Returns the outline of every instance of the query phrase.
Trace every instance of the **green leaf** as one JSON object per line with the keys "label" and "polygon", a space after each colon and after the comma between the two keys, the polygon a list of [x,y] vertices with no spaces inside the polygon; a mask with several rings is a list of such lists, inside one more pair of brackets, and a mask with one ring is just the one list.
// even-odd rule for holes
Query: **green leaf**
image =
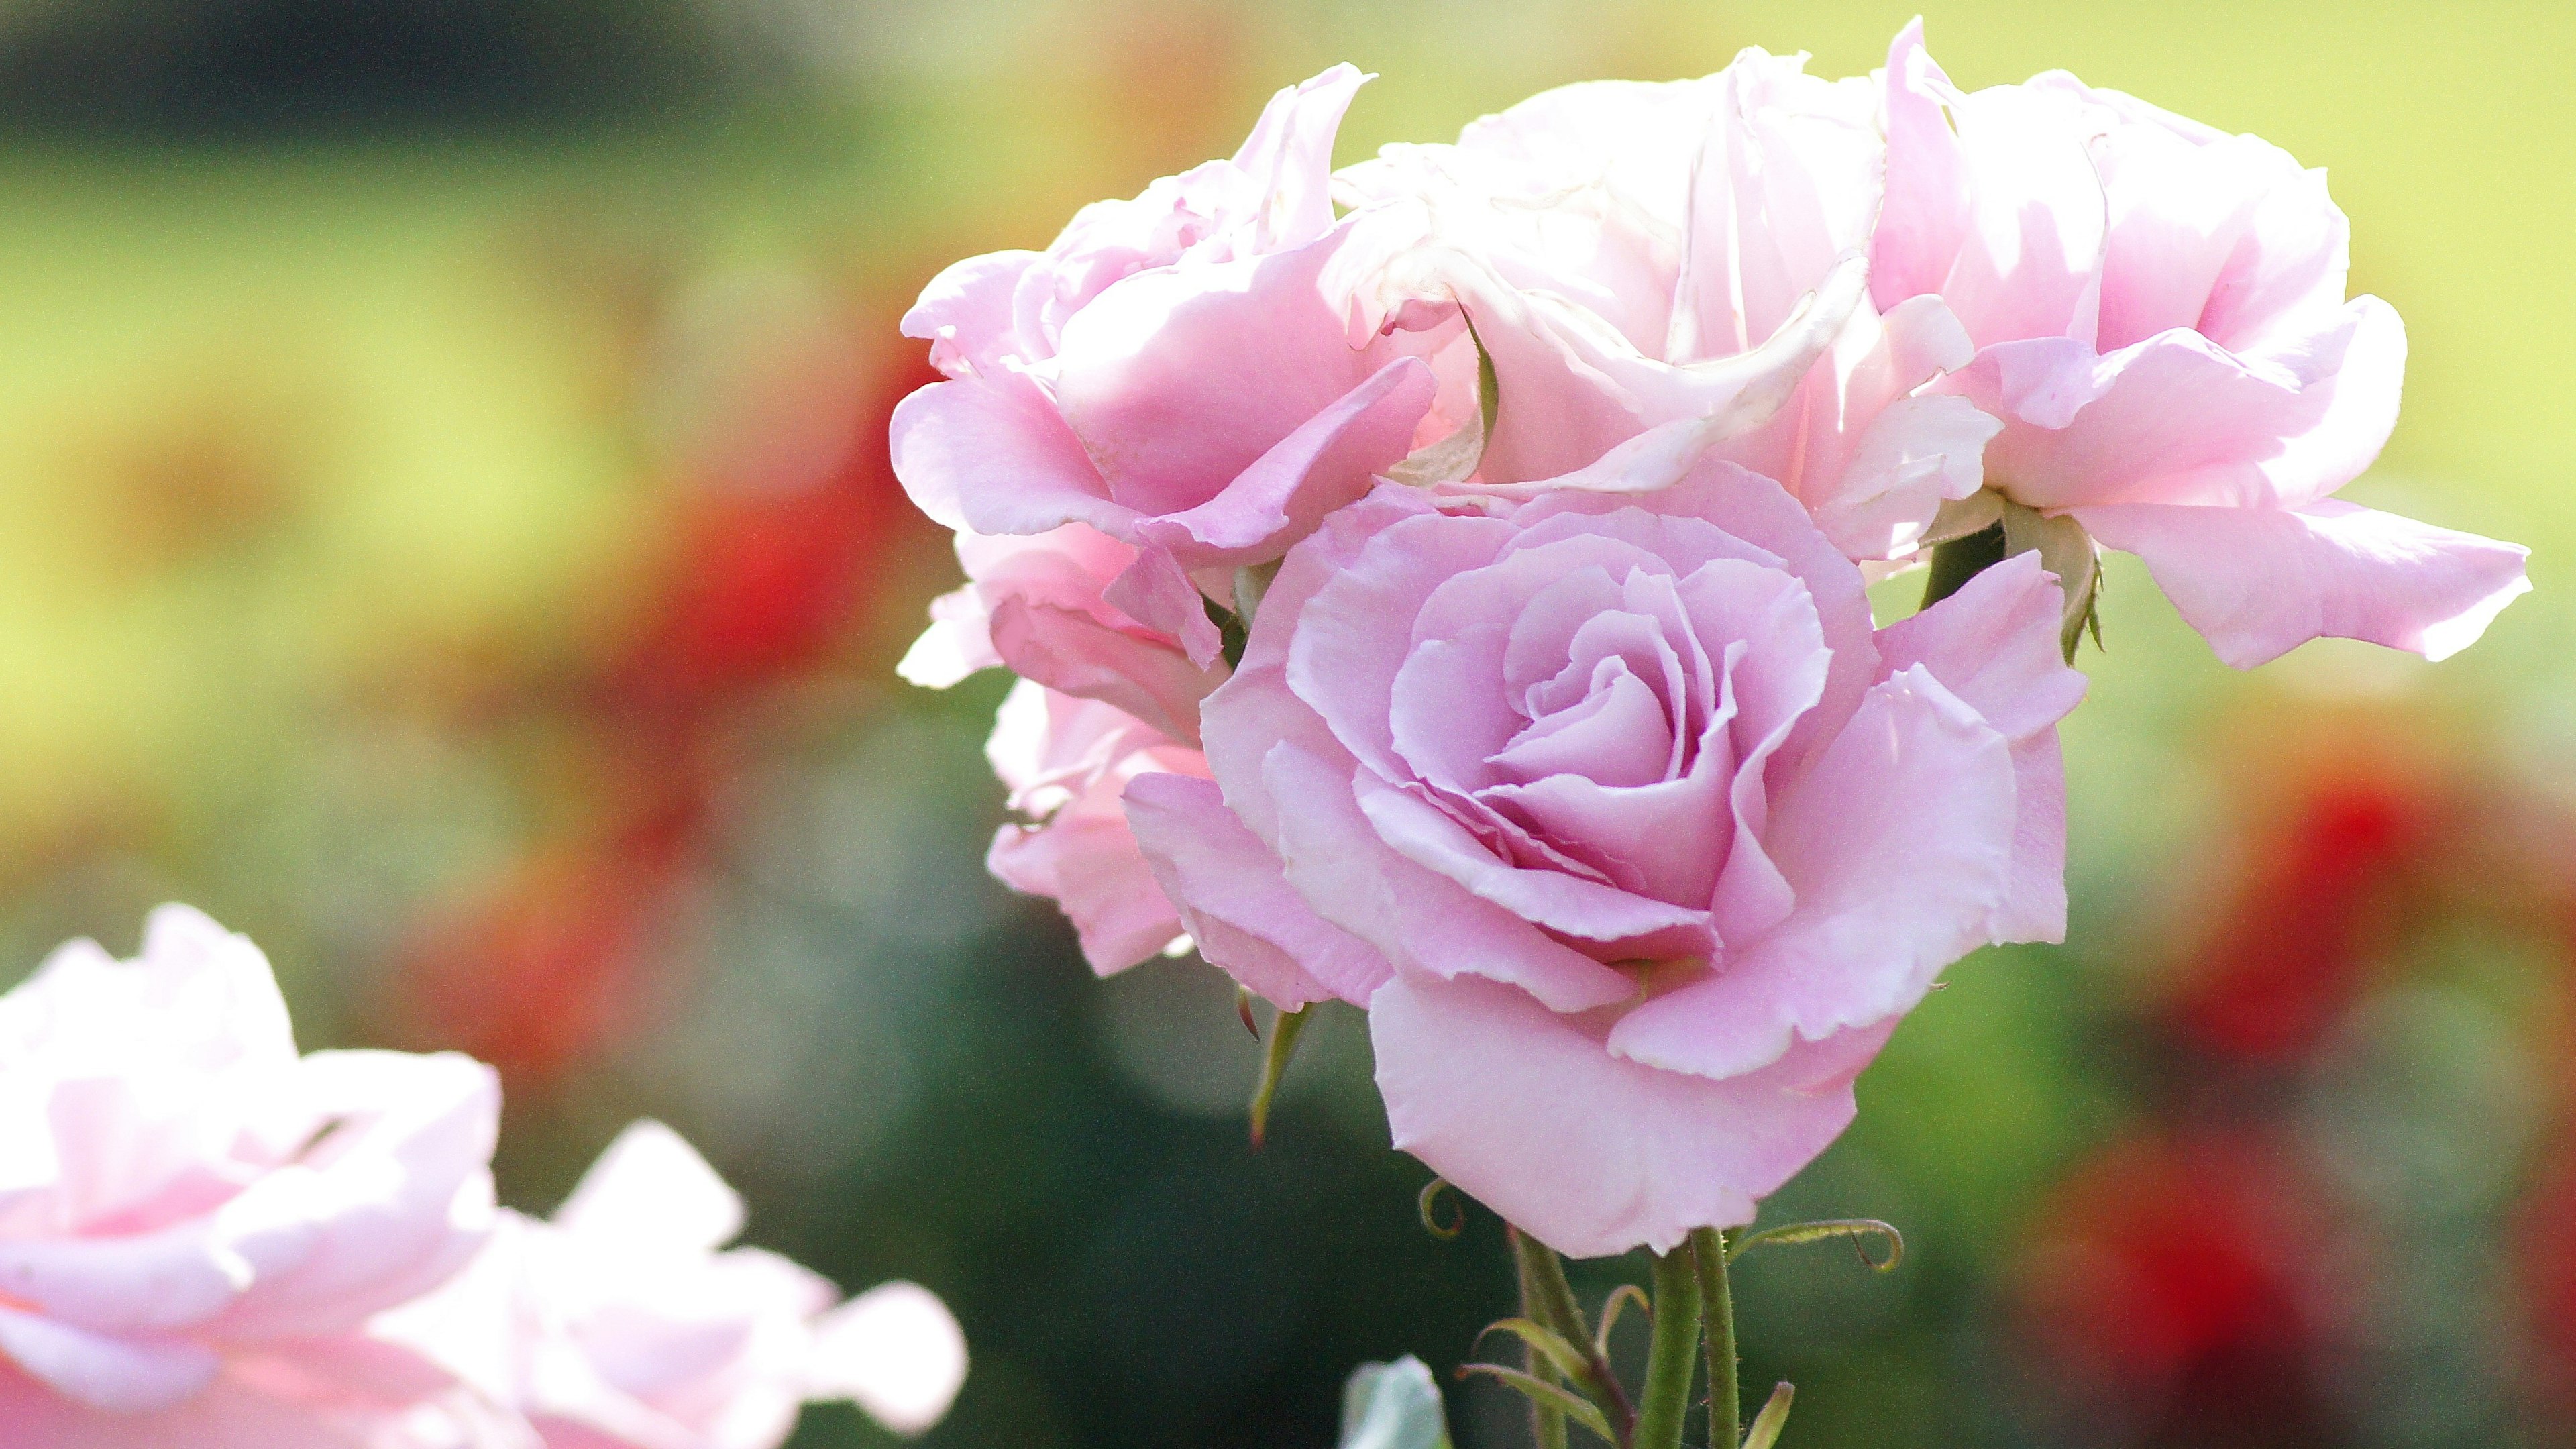
{"label": "green leaf", "polygon": [[1274,1016],[1272,1033],[1265,1052],[1262,1073],[1250,1106],[1250,1134],[1252,1144],[1257,1150],[1265,1139],[1267,1121],[1274,1096],[1306,1026],[1312,1017],[1311,1007],[1293,1011],[1280,1011]]}
{"label": "green leaf", "polygon": [[1794,1397],[1794,1385],[1784,1381],[1779,1383],[1747,1432],[1742,1449],[1772,1449],[1786,1423]]}
{"label": "green leaf", "polygon": [[1364,1364],[1345,1382],[1339,1449],[1451,1449],[1442,1402],[1432,1373],[1420,1360],[1409,1355],[1394,1362]]}
{"label": "green leaf", "polygon": [[1871,1259],[1864,1250],[1861,1255],[1869,1267],[1880,1272],[1892,1271],[1904,1258],[1905,1245],[1900,1231],[1881,1220],[1854,1218],[1822,1220],[1785,1225],[1739,1237],[1725,1252],[1729,1262],[1758,1246],[1806,1244],[1836,1238],[1851,1239],[1857,1246],[1863,1239],[1877,1238],[1888,1247],[1885,1259]]}
{"label": "green leaf", "polygon": [[1564,1378],[1578,1382],[1589,1380],[1591,1368],[1582,1351],[1549,1328],[1525,1317],[1509,1317],[1490,1324],[1477,1334],[1478,1341],[1496,1331],[1509,1332],[1520,1338],[1549,1363]]}
{"label": "green leaf", "polygon": [[1601,1410],[1589,1400],[1559,1386],[1545,1382],[1527,1373],[1498,1365],[1477,1363],[1462,1366],[1458,1372],[1462,1378],[1471,1373],[1487,1374],[1537,1402],[1552,1407],[1606,1442],[1618,1443]]}

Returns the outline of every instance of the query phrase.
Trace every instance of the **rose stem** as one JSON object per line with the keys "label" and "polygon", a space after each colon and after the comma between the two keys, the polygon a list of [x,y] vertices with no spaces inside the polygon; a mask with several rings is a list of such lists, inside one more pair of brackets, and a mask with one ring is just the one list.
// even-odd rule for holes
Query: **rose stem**
{"label": "rose stem", "polygon": [[1685,1243],[1654,1259],[1652,1301],[1653,1337],[1630,1449],[1679,1449],[1698,1354],[1701,1292],[1691,1244]]}
{"label": "rose stem", "polygon": [[1725,1236],[1718,1228],[1696,1229],[1691,1238],[1704,1317],[1710,1404],[1709,1437],[1710,1449],[1735,1449],[1741,1438],[1741,1413],[1738,1378],[1738,1365]]}

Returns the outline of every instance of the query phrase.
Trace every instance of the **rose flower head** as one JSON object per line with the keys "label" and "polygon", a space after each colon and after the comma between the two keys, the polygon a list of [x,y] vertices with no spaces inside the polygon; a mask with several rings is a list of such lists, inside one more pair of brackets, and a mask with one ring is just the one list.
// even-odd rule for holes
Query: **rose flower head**
{"label": "rose flower head", "polygon": [[2522,548],[2346,503],[2332,496],[2375,461],[2397,418],[2407,341],[2396,311],[2377,297],[2346,298],[2349,223],[2328,195],[2324,176],[2257,138],[2227,134],[2061,73],[1963,94],[1931,60],[1918,21],[1897,37],[1884,75],[1888,188],[1872,241],[1871,291],[1882,308],[1941,297],[1978,347],[1974,361],[1937,384],[2004,423],[1984,455],[1985,488],[1954,505],[1935,533],[1957,536],[2002,522],[2009,536],[2054,520],[2089,564],[2093,542],[2138,555],[2183,616],[2230,665],[2256,666],[2316,636],[2352,637],[2441,659],[2474,641],[2500,609],[2527,590]]}
{"label": "rose flower head", "polygon": [[1917,618],[1874,632],[1860,574],[1773,481],[1709,458],[1676,486],[1631,495],[1558,490],[1498,515],[1443,510],[1415,489],[1385,486],[1292,551],[1259,610],[1242,666],[1203,711],[1212,780],[1140,775],[1126,797],[1136,833],[1209,957],[1282,1005],[1332,995],[1368,1005],[1382,1092],[1398,1144],[1553,1248],[1581,1257],[1672,1246],[1694,1227],[1735,1224],[1849,1123],[1852,1080],[1945,966],[1982,941],[2062,936],[2062,781],[2053,726],[2083,691],[2056,651],[2057,586],[2032,557],[2011,559]]}
{"label": "rose flower head", "polygon": [[386,1319],[379,1331],[448,1363],[532,1427],[544,1449],[773,1449],[787,1438],[805,1401],[849,1398],[897,1434],[918,1435],[943,1417],[966,1375],[966,1348],[957,1324],[936,1295],[911,1283],[888,1283],[843,1304],[829,1281],[777,1255],[753,1248],[722,1249],[743,1226],[743,1204],[708,1164],[669,1127],[648,1121],[633,1124],[601,1155],[550,1222],[507,1212],[489,1247],[445,1290]]}
{"label": "rose flower head", "polygon": [[255,946],[187,907],[165,906],[150,916],[140,956],[120,963],[89,941],[68,943],[0,1001],[0,1418],[12,1446],[385,1446],[432,1445],[470,1413],[450,1376],[367,1335],[370,1318],[438,1287],[472,1258],[493,1226],[492,1154],[500,1094],[491,1070],[462,1056],[332,1050],[299,1056],[269,964]]}
{"label": "rose flower head", "polygon": [[932,281],[903,323],[951,378],[907,397],[892,423],[895,469],[915,502],[939,522],[985,534],[1034,534],[1079,521],[1138,549],[1137,557],[1110,586],[1110,600],[1137,622],[1177,638],[1202,668],[1216,660],[1222,643],[1194,577],[1274,561],[1328,511],[1367,492],[1373,475],[1411,453],[1434,396],[1433,375],[1408,338],[1350,340],[1347,305],[1322,280],[1352,231],[1328,197],[1332,136],[1364,76],[1345,64],[1276,95],[1237,155],[1155,183],[1137,198],[1086,206],[1046,252],[999,252],[957,263]]}

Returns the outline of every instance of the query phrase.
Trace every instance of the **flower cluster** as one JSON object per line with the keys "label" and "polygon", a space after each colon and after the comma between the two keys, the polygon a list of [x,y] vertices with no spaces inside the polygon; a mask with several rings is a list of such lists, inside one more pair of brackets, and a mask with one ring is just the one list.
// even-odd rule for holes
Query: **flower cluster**
{"label": "flower cluster", "polygon": [[[935,279],[905,321],[945,376],[896,411],[895,467],[917,504],[955,530],[969,585],[941,601],[905,675],[938,686],[995,665],[1018,673],[992,752],[1025,820],[995,841],[995,874],[1061,903],[1102,973],[1185,943],[1283,1010],[1330,998],[1365,1006],[1395,1142],[1544,1242],[1580,1256],[1672,1247],[1694,1228],[1737,1224],[1850,1121],[1853,1080],[1946,966],[1982,943],[2063,937],[2064,788],[2055,728],[2085,688],[2068,663],[2093,611],[2098,549],[2133,552],[2224,661],[2246,667],[2328,634],[2445,656],[2525,589],[2521,549],[2336,501],[2387,439],[2399,399],[2404,333],[2385,302],[2345,298],[2346,225],[2321,180],[2282,153],[2056,74],[1967,95],[1934,66],[1912,26],[1874,76],[1830,82],[1757,50],[1701,81],[1570,85],[1470,125],[1455,144],[1401,145],[1334,173],[1331,142],[1362,75],[1344,65],[1276,96],[1237,155],[1083,210],[1048,250],[974,257]],[[1866,583],[1929,561],[1925,609],[1875,628]]]}
{"label": "flower cluster", "polygon": [[120,963],[86,940],[65,946],[0,1001],[0,1420],[26,1449],[109,1449],[180,1444],[228,1449],[768,1449],[783,1441],[806,1399],[853,1398],[898,1432],[918,1432],[941,1417],[965,1370],[956,1323],[926,1289],[891,1283],[836,1308],[837,1290],[811,1272],[759,1250],[716,1251],[740,1229],[740,1205],[707,1165],[665,1127],[640,1123],[610,1149],[551,1223],[496,1208],[491,1170],[500,1095],[491,1069],[461,1055],[331,1050],[299,1055],[268,962],[249,941],[175,905],[152,915],[139,959]]}

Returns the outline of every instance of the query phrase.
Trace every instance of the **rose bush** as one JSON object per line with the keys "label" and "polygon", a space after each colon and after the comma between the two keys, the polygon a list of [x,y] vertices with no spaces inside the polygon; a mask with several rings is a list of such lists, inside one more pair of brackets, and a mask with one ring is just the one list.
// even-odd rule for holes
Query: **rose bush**
{"label": "rose bush", "polygon": [[0,1416],[12,1445],[54,1446],[191,1444],[233,1449],[448,1443],[468,1433],[474,1412],[443,1373],[365,1334],[371,1317],[433,1289],[468,1262],[491,1229],[498,1085],[490,1069],[461,1056],[335,1050],[298,1057],[284,1004],[261,952],[198,913],[175,905],[150,916],[140,957],[122,964],[86,940],[64,946],[0,1002]]}
{"label": "rose bush", "polygon": [[1919,617],[1874,632],[1860,574],[1776,483],[1713,459],[1673,487],[1633,496],[1557,491],[1499,516],[1439,509],[1414,490],[1386,486],[1292,552],[1260,608],[1241,667],[1204,707],[1212,783],[1170,773],[1137,777],[1126,796],[1139,840],[1208,955],[1283,1006],[1332,995],[1368,1005],[1380,1083],[1397,1143],[1558,1251],[1584,1256],[1672,1246],[1696,1226],[1736,1224],[1849,1122],[1852,1079],[1947,963],[1984,941],[2062,935],[2062,784],[2053,727],[2083,691],[2056,653],[2057,586],[2029,555],[2009,561]]}
{"label": "rose bush", "polygon": [[1939,384],[2005,424],[1985,455],[1986,490],[1956,512],[1953,531],[1987,524],[2009,504],[2072,520],[2104,545],[2139,555],[2181,613],[2229,664],[2252,667],[2318,636],[2352,637],[2441,658],[2474,641],[2497,612],[2526,589],[2522,548],[2344,503],[2331,496],[2374,462],[2397,417],[2406,335],[2394,309],[2373,296],[2345,300],[2349,224],[2327,195],[2324,176],[2257,138],[2226,134],[2058,72],[1969,94],[1958,91],[1924,50],[1919,21],[1897,37],[1884,74],[1889,186],[1872,241],[1872,293],[1885,308],[1941,296],[1979,348],[1973,362]]}

